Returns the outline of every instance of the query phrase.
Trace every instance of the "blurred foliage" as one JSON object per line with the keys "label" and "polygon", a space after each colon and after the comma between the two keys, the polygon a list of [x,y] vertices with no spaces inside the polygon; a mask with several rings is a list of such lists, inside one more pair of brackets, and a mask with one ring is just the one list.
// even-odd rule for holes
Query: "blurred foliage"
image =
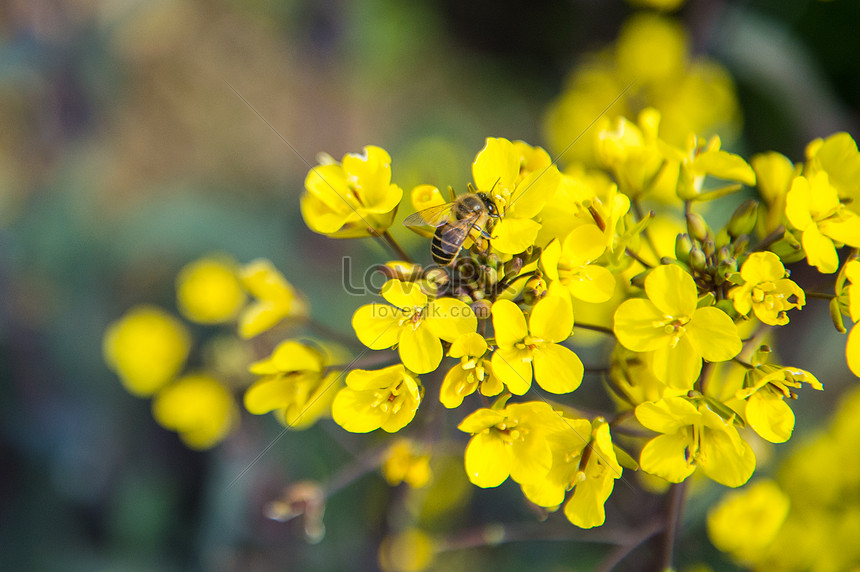
{"label": "blurred foliage", "polygon": [[[0,458],[0,570],[352,570],[377,568],[377,547],[389,526],[386,508],[404,489],[390,490],[379,474],[368,474],[328,500],[323,545],[308,544],[299,519],[283,523],[264,518],[264,507],[289,481],[335,477],[366,442],[324,424],[299,434],[282,434],[271,418],[245,418],[240,433],[212,452],[193,452],[153,421],[148,402],[128,395],[102,362],[101,337],[107,325],[133,304],[145,301],[173,309],[174,276],[186,261],[211,251],[227,252],[242,262],[268,256],[300,290],[313,293],[314,314],[329,327],[348,332],[343,320],[361,301],[342,295],[340,257],[350,253],[357,268],[367,266],[382,250],[376,242],[338,243],[312,234],[300,223],[298,200],[305,174],[320,150],[338,157],[372,143],[382,145],[401,161],[393,166],[401,185],[470,180],[462,171],[487,135],[541,142],[541,117],[582,55],[613,40],[634,8],[620,2],[455,2],[215,0],[13,0],[0,6]],[[677,16],[691,34],[692,50],[726,64],[737,82],[746,127],[736,145],[751,153],[771,148],[799,160],[806,141],[841,129],[860,136],[860,35],[860,3],[849,0],[712,2],[690,1]],[[457,570],[590,569],[610,550],[593,542],[528,542],[445,552],[439,569]],[[434,467],[437,483],[455,499],[474,494],[457,512],[425,506],[432,527],[467,529],[488,521],[530,516],[511,487],[468,493],[459,463]],[[703,509],[689,506],[690,528],[679,541],[680,562],[724,562],[703,536]],[[798,349],[837,388],[839,358],[812,347]],[[633,514],[609,514],[610,520],[636,522]],[[563,538],[587,538],[566,526]],[[560,529],[549,527],[545,538],[558,539]]]}

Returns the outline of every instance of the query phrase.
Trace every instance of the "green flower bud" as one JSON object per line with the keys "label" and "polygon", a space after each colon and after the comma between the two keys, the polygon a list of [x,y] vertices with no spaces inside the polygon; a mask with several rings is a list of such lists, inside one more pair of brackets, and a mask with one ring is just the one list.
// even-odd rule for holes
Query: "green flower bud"
{"label": "green flower bud", "polygon": [[691,212],[686,214],[686,222],[689,235],[697,241],[702,242],[706,240],[711,234],[710,228],[708,226],[703,217],[696,213]]}
{"label": "green flower bud", "polygon": [[753,231],[757,223],[759,202],[754,199],[746,199],[735,211],[727,225],[727,229],[729,234],[732,238],[736,238],[742,235],[749,234]]}
{"label": "green flower bud", "polygon": [[675,255],[678,260],[689,262],[690,252],[693,247],[693,245],[689,235],[685,233],[677,235],[675,243]]}
{"label": "green flower bud", "polygon": [[707,258],[701,248],[693,247],[690,252],[689,261],[690,267],[694,270],[700,272],[704,272],[707,266]]}

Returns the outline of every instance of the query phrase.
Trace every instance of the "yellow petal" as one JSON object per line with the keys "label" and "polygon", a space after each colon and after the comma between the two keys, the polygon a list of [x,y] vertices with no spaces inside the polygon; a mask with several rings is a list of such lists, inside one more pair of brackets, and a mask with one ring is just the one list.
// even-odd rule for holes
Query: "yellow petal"
{"label": "yellow petal", "polygon": [[427,296],[418,284],[413,282],[405,282],[397,279],[393,279],[385,282],[380,292],[383,297],[391,304],[399,308],[410,311],[415,308],[422,308],[427,305]]}
{"label": "yellow petal", "polygon": [[571,392],[578,388],[582,380],[584,371],[583,364],[575,353],[568,348],[555,344],[547,344],[535,350],[533,355],[534,377],[538,384],[546,391],[557,394],[562,394]]}
{"label": "yellow petal", "polygon": [[513,145],[509,140],[502,138],[487,138],[484,148],[479,152],[474,161],[472,168],[473,178],[478,190],[490,192],[496,184],[503,189],[513,190],[515,181],[519,174],[520,168],[520,157]]}
{"label": "yellow petal", "polygon": [[526,219],[532,218],[537,215],[544,206],[549,198],[554,194],[561,180],[561,176],[554,164],[527,174],[517,185],[505,210],[505,216],[510,217]]}
{"label": "yellow petal", "polygon": [[507,349],[499,348],[493,354],[491,363],[494,375],[515,395],[523,395],[531,388],[532,374],[531,353],[526,349]]}
{"label": "yellow petal", "polygon": [[746,483],[754,471],[756,464],[755,456],[749,444],[741,440],[741,455],[736,451],[733,439],[725,432],[712,431],[707,433],[702,439],[700,454],[697,458],[700,465],[707,476],[718,483],[731,487],[737,487]]}
{"label": "yellow petal", "polygon": [[791,437],[795,423],[795,417],[791,409],[781,396],[767,390],[762,390],[751,395],[747,401],[744,412],[747,423],[763,438],[773,443],[784,443]]}
{"label": "yellow petal", "polygon": [[838,267],[838,255],[832,240],[823,235],[815,224],[810,224],[803,232],[801,242],[809,264],[818,268],[820,272],[829,274],[837,271]]}
{"label": "yellow petal", "polygon": [[675,433],[684,427],[692,424],[702,417],[693,404],[686,399],[679,397],[669,397],[656,402],[645,402],[636,407],[635,414],[638,421],[647,428],[660,433]]}
{"label": "yellow petal", "polygon": [[548,295],[537,303],[532,310],[529,320],[529,330],[531,335],[546,341],[556,343],[566,340],[570,335],[573,328],[573,311],[570,301],[566,296]]}
{"label": "yellow petal", "polygon": [[650,300],[636,299],[630,299],[622,303],[617,309],[614,315],[614,332],[619,342],[625,347],[631,350],[641,352],[655,350],[662,347],[667,347],[671,342],[671,337],[665,331],[663,327],[659,327],[654,324],[665,320],[664,314]]}
{"label": "yellow petal", "polygon": [[614,274],[610,272],[607,268],[592,264],[580,268],[575,279],[565,281],[565,284],[573,296],[585,302],[599,304],[607,301],[613,296],[616,286],[616,279]]}
{"label": "yellow petal", "polygon": [[437,369],[443,357],[443,350],[439,338],[423,323],[416,328],[408,326],[401,328],[398,349],[401,360],[406,367],[416,373],[427,373]]}
{"label": "yellow petal", "polygon": [[510,473],[511,457],[507,445],[491,432],[483,432],[474,436],[470,441],[465,450],[465,468],[470,481],[477,486],[484,488],[496,487],[506,480]]}
{"label": "yellow petal", "polygon": [[691,316],[696,308],[697,298],[697,290],[692,276],[676,264],[656,266],[648,275],[645,280],[645,290],[648,297],[660,311],[668,316],[677,317]]}
{"label": "yellow petal", "polygon": [[378,397],[372,391],[356,391],[347,387],[340,390],[335,397],[332,406],[332,417],[335,422],[347,431],[357,433],[366,433],[378,429],[388,416],[378,405]]}
{"label": "yellow petal", "polygon": [[571,266],[582,266],[591,263],[602,255],[606,247],[606,241],[604,235],[596,225],[592,224],[587,224],[576,228],[568,234],[564,241],[562,250],[564,259],[570,262]]}
{"label": "yellow petal", "polygon": [[814,224],[810,213],[812,200],[809,182],[806,177],[798,176],[792,182],[791,187],[786,197],[786,205],[785,210],[786,216],[792,225],[801,231]]}
{"label": "yellow petal", "polygon": [[530,219],[504,218],[496,224],[493,230],[493,239],[491,242],[493,248],[503,253],[512,254],[517,254],[526,250],[535,243],[535,240],[541,227],[540,223]]}
{"label": "yellow petal", "polygon": [[522,341],[528,334],[528,328],[523,313],[517,305],[511,301],[507,300],[498,300],[493,304],[491,312],[495,335],[496,343],[500,348],[510,348],[516,343]]}
{"label": "yellow petal", "polygon": [[474,333],[477,327],[477,318],[471,308],[461,301],[453,298],[440,298],[430,303],[426,309],[425,324],[435,336],[449,342],[454,342],[459,336],[470,333]]}
{"label": "yellow petal", "polygon": [[400,321],[408,317],[401,310],[393,306],[375,303],[364,305],[357,309],[352,319],[352,325],[359,340],[370,349],[386,349],[397,343],[400,336]]}
{"label": "yellow petal", "polygon": [[849,368],[855,376],[860,377],[860,326],[855,324],[848,336],[846,347],[846,358]]}
{"label": "yellow petal", "polygon": [[736,356],[741,350],[743,346],[735,324],[729,316],[715,307],[703,307],[695,311],[690,322],[687,326],[687,337],[690,341],[696,353],[709,361],[726,361]]}
{"label": "yellow petal", "polygon": [[675,389],[691,390],[700,374],[702,366],[702,360],[699,354],[693,348],[688,338],[684,337],[679,340],[677,346],[673,348],[667,347],[660,348],[654,351],[650,363],[653,374],[661,382]]}
{"label": "yellow petal", "polygon": [[684,481],[695,469],[695,465],[686,458],[687,449],[690,445],[689,437],[683,432],[673,434],[661,435],[648,442],[644,447],[640,456],[640,465],[643,471],[659,476],[670,482],[677,483]]}

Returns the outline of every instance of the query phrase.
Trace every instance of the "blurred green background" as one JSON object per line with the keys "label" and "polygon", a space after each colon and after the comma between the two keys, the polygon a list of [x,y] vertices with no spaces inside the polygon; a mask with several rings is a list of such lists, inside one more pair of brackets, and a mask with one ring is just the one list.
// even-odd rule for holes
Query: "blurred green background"
{"label": "blurred green background", "polygon": [[[214,250],[230,253],[242,262],[268,256],[309,298],[317,320],[346,333],[358,300],[340,292],[341,257],[350,254],[362,265],[380,261],[385,251],[375,242],[333,241],[307,231],[297,210],[304,177],[320,151],[338,158],[373,143],[391,152],[395,181],[406,190],[419,183],[466,185],[472,159],[488,135],[545,144],[541,118],[583,53],[610,43],[633,8],[621,1],[458,1],[12,0],[0,7],[0,528],[0,570],[373,570],[385,517],[386,485],[372,473],[331,498],[326,514],[327,535],[320,545],[305,542],[299,522],[279,523],[264,519],[261,508],[290,480],[331,476],[369,441],[324,424],[307,432],[284,434],[239,481],[232,481],[280,431],[272,418],[244,418],[241,432],[211,452],[193,453],[151,419],[149,401],[131,397],[102,363],[101,339],[105,327],[135,303],[152,302],[174,311],[174,276],[183,263]],[[714,2],[699,0],[687,3],[676,16],[691,32],[694,50],[723,62],[736,79],[746,127],[733,148],[746,155],[773,148],[799,161],[807,141],[841,129],[860,136],[860,2],[811,0]],[[462,553],[453,563],[474,570],[587,570],[609,550],[592,544],[530,542]],[[800,345],[803,366],[817,374],[831,393],[806,400],[812,424],[850,379],[839,347],[819,348]],[[457,526],[526,513],[513,487],[482,493]],[[727,567],[698,529],[679,550],[681,564],[707,559]],[[236,94],[237,91],[296,151],[291,150]]]}

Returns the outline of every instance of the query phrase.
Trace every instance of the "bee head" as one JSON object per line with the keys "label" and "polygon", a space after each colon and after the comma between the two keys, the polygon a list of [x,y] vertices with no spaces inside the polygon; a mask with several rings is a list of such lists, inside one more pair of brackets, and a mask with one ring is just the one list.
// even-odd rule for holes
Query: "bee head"
{"label": "bee head", "polygon": [[498,212],[497,208],[493,200],[487,193],[483,192],[479,192],[475,194],[477,194],[484,204],[486,208],[488,214],[492,217],[497,218],[500,216]]}

